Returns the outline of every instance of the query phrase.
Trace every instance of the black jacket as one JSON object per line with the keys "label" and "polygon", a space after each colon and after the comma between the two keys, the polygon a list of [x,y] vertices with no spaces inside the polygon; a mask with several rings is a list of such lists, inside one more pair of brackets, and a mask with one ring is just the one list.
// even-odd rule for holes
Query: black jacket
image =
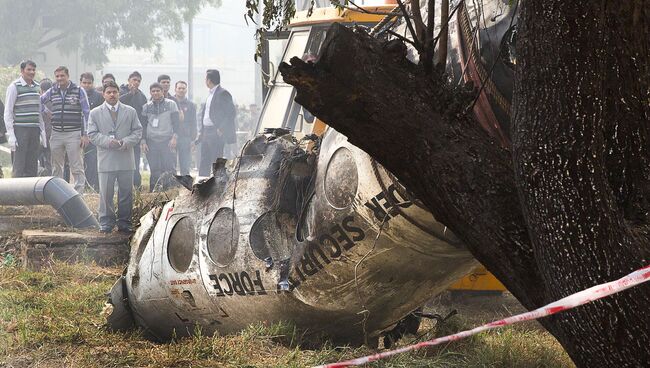
{"label": "black jacket", "polygon": [[99,106],[104,103],[104,99],[102,95],[103,94],[99,92],[95,89],[90,90],[86,92],[89,104],[90,110],[94,109],[94,108]]}
{"label": "black jacket", "polygon": [[[223,134],[225,143],[231,144],[236,142],[236,126],[235,121],[236,113],[236,109],[233,102],[231,94],[220,86],[218,86],[213,95],[211,102],[209,114],[211,120],[215,125]],[[203,126],[203,120],[205,113],[205,104],[203,104],[201,110],[199,126],[199,133],[201,133]]]}
{"label": "black jacket", "polygon": [[136,110],[138,118],[142,124],[143,120],[144,121],[142,113],[143,107],[148,101],[146,97],[139,89],[133,94],[131,94],[127,85],[124,84],[120,86],[120,102],[124,104],[132,107]]}
{"label": "black jacket", "polygon": [[171,95],[168,91],[164,97],[173,101],[177,103],[178,105],[178,100],[175,96]]}
{"label": "black jacket", "polygon": [[196,105],[187,99],[181,100],[176,101],[179,110],[183,111],[184,120],[180,122],[178,133],[179,137],[188,137],[193,142],[196,138],[197,130],[196,113]]}

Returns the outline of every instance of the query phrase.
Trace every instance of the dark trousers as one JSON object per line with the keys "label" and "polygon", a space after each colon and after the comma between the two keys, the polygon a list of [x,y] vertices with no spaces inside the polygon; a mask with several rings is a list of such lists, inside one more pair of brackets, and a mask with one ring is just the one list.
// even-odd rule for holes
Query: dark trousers
{"label": "dark trousers", "polygon": [[[122,171],[100,172],[98,175],[100,191],[99,221],[101,229],[108,230],[112,229],[116,223],[119,229],[131,229],[131,223],[133,196],[133,170]],[[113,201],[115,184],[116,180],[118,185],[118,203],[117,222],[116,219]]]}
{"label": "dark trousers", "polygon": [[189,175],[192,160],[191,149],[191,145],[192,143],[190,137],[182,137],[182,136],[178,138],[177,145],[178,163],[180,175]]}
{"label": "dark trousers", "polygon": [[199,167],[199,176],[207,177],[212,175],[212,163],[216,161],[217,158],[223,157],[224,147],[225,143],[223,137],[219,137],[216,132],[216,128],[212,127],[203,127],[201,138],[201,155]]}
{"label": "dark trousers", "polygon": [[66,153],[64,161],[63,174],[63,179],[67,182],[69,183],[70,181],[70,169],[69,160],[67,155]]}
{"label": "dark trousers", "polygon": [[149,151],[147,154],[147,158],[150,169],[150,183],[149,188],[152,193],[155,189],[159,189],[166,190],[171,186],[176,164],[176,155],[169,147],[168,141],[163,142],[159,142],[148,140],[147,144]]}
{"label": "dark trousers", "polygon": [[34,177],[38,176],[38,158],[40,150],[40,127],[26,127],[14,126],[14,131],[17,143],[17,147],[13,157],[13,166],[12,177]]}
{"label": "dark trousers", "polygon": [[41,176],[51,176],[52,174],[51,156],[51,152],[49,147],[46,148],[41,146],[40,148],[38,161],[39,161],[40,166],[42,167],[42,171],[40,173]]}
{"label": "dark trousers", "polygon": [[140,169],[141,153],[141,149],[139,144],[138,144],[134,146],[134,155],[135,169],[133,177],[133,184],[135,188],[139,191],[141,188],[141,178]]}
{"label": "dark trousers", "polygon": [[84,148],[84,169],[87,183],[96,191],[99,191],[99,185],[97,159],[97,150],[96,146],[90,143]]}

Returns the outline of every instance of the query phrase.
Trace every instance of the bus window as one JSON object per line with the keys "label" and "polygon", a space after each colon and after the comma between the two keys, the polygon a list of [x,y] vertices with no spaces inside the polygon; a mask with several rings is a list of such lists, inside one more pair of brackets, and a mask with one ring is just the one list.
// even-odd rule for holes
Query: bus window
{"label": "bus window", "polygon": [[[293,87],[284,82],[281,75],[276,68],[274,81],[271,85],[271,89],[267,97],[257,131],[261,133],[267,128],[283,127],[289,129],[299,138],[306,134],[311,133],[315,119],[312,114],[307,111],[294,101],[295,91]],[[310,60],[316,57],[321,48],[326,35],[326,27],[315,27],[310,29],[292,32],[287,45],[282,61],[287,62],[294,56],[300,57],[304,60]]]}
{"label": "bus window", "polygon": [[[311,133],[315,117],[303,107],[294,101],[295,93],[291,100],[289,110],[283,127],[291,130],[295,136],[299,139],[303,136]],[[318,28],[315,27],[311,29],[305,52],[302,56],[302,60],[306,62],[315,60],[319,52],[325,38],[326,32],[326,28],[322,27]]]}
{"label": "bus window", "polygon": [[[306,30],[305,31],[295,32],[292,33],[283,58],[282,61],[289,64],[290,59],[295,56],[300,57],[304,54],[305,49],[310,31]],[[276,69],[276,74],[275,83],[284,83],[281,74]]]}
{"label": "bus window", "polygon": [[276,84],[271,90],[265,104],[258,130],[258,133],[262,133],[265,128],[274,128],[283,126],[283,124],[287,107],[291,100],[293,93],[293,87],[289,85],[280,85]]}

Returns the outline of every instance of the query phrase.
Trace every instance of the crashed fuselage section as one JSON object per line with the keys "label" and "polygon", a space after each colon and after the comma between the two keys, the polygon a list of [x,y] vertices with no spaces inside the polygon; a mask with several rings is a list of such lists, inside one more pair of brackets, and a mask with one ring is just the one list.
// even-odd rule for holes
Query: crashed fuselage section
{"label": "crashed fuselage section", "polygon": [[457,240],[388,173],[363,152],[347,142],[345,137],[331,129],[315,142],[297,141],[292,135],[262,134],[246,144],[239,159],[231,161],[220,160],[215,163],[212,177],[196,184],[173,200],[145,215],[132,241],[130,262],[123,277],[111,291],[112,314],[108,324],[116,330],[140,326],[150,338],[161,340],[192,334],[198,325],[204,334],[238,332],[253,323],[289,322],[318,342],[324,337],[337,342],[357,344],[377,337],[475,266],[476,262]]}

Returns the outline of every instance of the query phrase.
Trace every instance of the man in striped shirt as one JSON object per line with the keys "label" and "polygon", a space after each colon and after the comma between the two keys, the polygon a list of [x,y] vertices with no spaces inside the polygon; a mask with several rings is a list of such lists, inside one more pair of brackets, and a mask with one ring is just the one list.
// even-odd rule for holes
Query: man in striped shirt
{"label": "man in striped shirt", "polygon": [[10,147],[14,152],[12,177],[32,177],[37,176],[38,164],[39,140],[46,146],[45,128],[41,113],[39,86],[34,80],[36,65],[33,61],[27,60],[20,63],[21,77],[9,85],[7,89],[4,115],[7,133],[7,139]]}
{"label": "man in striped shirt", "polygon": [[[70,81],[68,67],[60,66],[54,71],[56,82],[46,93],[41,96],[41,101],[44,113],[51,117],[52,133],[50,140],[51,156],[53,175],[63,178],[64,171],[65,157],[67,155],[74,187],[77,192],[83,193],[86,181],[83,160],[83,149],[90,143],[87,133],[87,123],[90,110],[86,92],[83,88]],[[51,105],[51,111],[45,107]]]}

